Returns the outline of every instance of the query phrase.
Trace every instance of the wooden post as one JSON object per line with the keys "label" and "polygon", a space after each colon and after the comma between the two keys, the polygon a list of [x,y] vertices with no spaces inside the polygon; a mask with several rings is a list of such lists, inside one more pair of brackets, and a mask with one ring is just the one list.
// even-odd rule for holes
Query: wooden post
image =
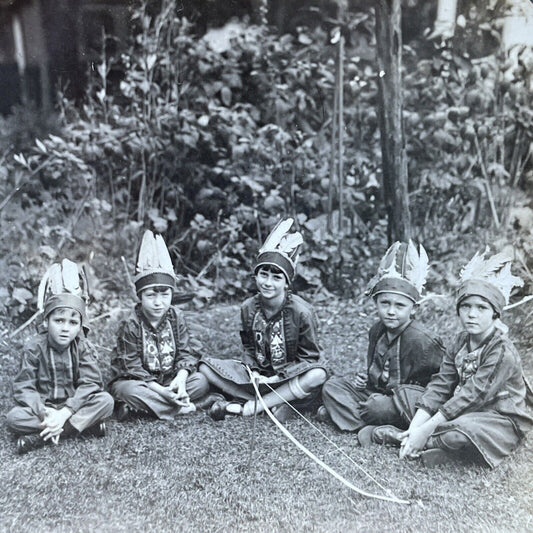
{"label": "wooden post", "polygon": [[411,234],[408,191],[407,166],[403,136],[402,120],[401,65],[402,44],[401,29],[401,0],[377,0],[375,5],[378,75],[378,113],[381,136],[383,183],[383,192],[388,218],[388,234],[389,242],[409,239]]}
{"label": "wooden post", "polygon": [[339,77],[338,100],[338,184],[339,206],[339,233],[343,235],[344,201],[344,145],[343,141],[344,135],[344,121],[343,117],[344,111],[344,93],[343,89],[344,83],[343,67],[344,61],[344,37],[341,32],[339,43]]}
{"label": "wooden post", "polygon": [[338,121],[337,121],[339,102],[339,55],[337,54],[335,65],[335,74],[334,97],[333,114],[331,122],[331,148],[329,174],[328,200],[327,223],[327,230],[330,234],[333,228],[332,223],[333,202],[335,191],[335,181],[337,168],[336,164],[337,156],[337,131]]}

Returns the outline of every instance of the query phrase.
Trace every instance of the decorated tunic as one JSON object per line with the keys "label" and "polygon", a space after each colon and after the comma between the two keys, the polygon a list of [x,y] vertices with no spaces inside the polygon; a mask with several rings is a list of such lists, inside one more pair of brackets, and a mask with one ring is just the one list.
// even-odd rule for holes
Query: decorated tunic
{"label": "decorated tunic", "polygon": [[150,381],[156,381],[161,384],[165,384],[174,378],[180,369],[185,369],[190,373],[195,372],[199,357],[191,350],[189,332],[183,313],[175,306],[171,307],[155,329],[145,317],[139,303],[129,318],[120,325],[117,339],[117,343],[112,356],[112,382],[123,379]]}
{"label": "decorated tunic", "polygon": [[21,407],[29,407],[34,414],[39,417],[44,416],[44,406],[51,404],[63,404],[75,414],[86,402],[90,395],[103,390],[102,377],[92,347],[88,341],[79,337],[75,338],[68,348],[60,352],[54,349],[49,345],[47,332],[43,332],[30,342],[24,351],[19,372],[15,378],[13,388],[15,402]]}
{"label": "decorated tunic", "polygon": [[439,410],[449,422],[469,413],[484,412],[496,413],[509,419],[520,437],[531,427],[532,420],[526,409],[525,401],[528,390],[523,374],[519,354],[510,339],[497,328],[492,335],[488,338],[476,350],[470,350],[468,344],[468,334],[464,332],[460,334],[453,348],[446,356],[442,363],[439,373],[435,375],[416,405],[432,415]]}
{"label": "decorated tunic", "polygon": [[439,338],[431,334],[414,319],[397,333],[393,339],[389,340],[385,327],[380,321],[373,325],[369,333],[369,342],[367,360],[368,383],[367,388],[372,391],[386,393],[390,393],[401,384],[410,384],[424,386],[429,382],[433,374],[437,372],[445,352],[443,345]]}
{"label": "decorated tunic", "polygon": [[312,307],[302,298],[293,294],[288,294],[279,312],[270,318],[266,317],[262,308],[259,294],[246,300],[241,307],[241,330],[240,334],[244,349],[242,361],[252,369],[267,375],[272,375],[276,374],[283,378],[289,379],[306,371],[311,367],[320,366],[319,362],[321,357],[317,331],[317,319]]}

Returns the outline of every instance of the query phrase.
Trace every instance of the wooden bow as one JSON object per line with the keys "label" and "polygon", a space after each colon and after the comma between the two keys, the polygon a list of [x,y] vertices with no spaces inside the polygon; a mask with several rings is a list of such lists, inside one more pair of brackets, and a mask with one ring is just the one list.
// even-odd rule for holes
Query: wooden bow
{"label": "wooden bow", "polygon": [[[389,496],[376,494],[371,493],[357,487],[333,469],[318,457],[294,437],[290,431],[286,429],[272,413],[265,403],[257,385],[256,380],[250,368],[246,366],[247,371],[250,377],[251,384],[253,385],[256,395],[267,415],[288,439],[320,466],[354,492],[366,497],[387,501],[400,504],[409,504],[409,501],[400,499],[393,495]],[[361,471],[371,478],[371,476],[360,467]]]}

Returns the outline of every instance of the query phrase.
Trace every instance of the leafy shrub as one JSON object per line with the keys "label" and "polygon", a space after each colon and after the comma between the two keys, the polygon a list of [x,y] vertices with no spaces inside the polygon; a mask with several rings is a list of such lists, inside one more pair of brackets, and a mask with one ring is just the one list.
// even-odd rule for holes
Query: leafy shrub
{"label": "leafy shrub", "polygon": [[[134,13],[135,39],[121,57],[107,57],[104,50],[81,108],[62,98],[60,108],[61,132],[43,137],[9,163],[3,186],[6,195],[17,184],[28,183],[18,199],[32,221],[23,224],[14,205],[3,214],[13,225],[9,238],[65,251],[87,261],[99,254],[103,257],[97,277],[105,277],[106,262],[122,269],[121,256],[131,265],[142,227],[147,226],[164,233],[185,290],[194,289],[197,305],[215,297],[239,298],[248,291],[250,263],[267,230],[281,214],[295,216],[307,242],[300,263],[298,287],[339,289],[346,295],[360,292],[356,279],[367,278],[375,266],[370,260],[386,248],[386,222],[379,193],[380,144],[376,110],[377,90],[371,13],[352,14],[346,27],[344,160],[345,172],[344,219],[340,221],[336,185],[332,189],[334,200],[328,213],[332,148],[331,133],[336,49],[325,29],[299,29],[295,35],[275,36],[267,26],[247,26],[222,53],[211,48],[207,40],[194,35],[195,27],[181,15],[175,0],[164,0],[159,11],[151,12],[143,2]],[[405,120],[413,217],[420,240],[432,242],[437,251],[447,231],[458,233],[487,226],[510,217],[510,192],[514,201],[526,201],[516,186],[530,180],[524,147],[530,140],[530,95],[518,76],[505,77],[501,58],[491,57],[474,61],[448,49],[422,59],[407,49],[404,80]],[[37,255],[43,263],[50,259],[28,244],[28,265]],[[11,299],[15,288],[33,289],[28,283],[10,282]],[[335,232],[327,232],[328,218],[334,220]],[[33,279],[27,271],[12,279]],[[520,131],[522,149],[513,151]],[[19,301],[29,294],[16,292]]]}

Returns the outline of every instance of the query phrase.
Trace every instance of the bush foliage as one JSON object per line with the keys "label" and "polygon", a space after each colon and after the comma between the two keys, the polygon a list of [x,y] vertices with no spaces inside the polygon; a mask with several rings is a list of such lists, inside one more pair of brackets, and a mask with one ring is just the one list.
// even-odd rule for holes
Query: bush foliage
{"label": "bush foliage", "polygon": [[[385,250],[386,221],[380,196],[380,149],[376,107],[377,91],[372,12],[352,13],[342,29],[347,38],[347,52],[343,63],[345,103],[343,220],[338,224],[338,201],[336,184],[330,185],[332,151],[331,130],[337,47],[326,24],[279,37],[266,26],[245,25],[227,48],[217,52],[180,13],[174,0],[164,0],[160,11],[150,12],[144,2],[134,11],[135,38],[121,57],[108,57],[103,50],[82,107],[61,98],[58,131],[37,139],[33,147],[18,151],[14,157],[6,150],[0,172],[4,237],[20,244],[18,257],[3,255],[2,271],[10,276],[3,306],[14,304],[20,315],[27,315],[35,285],[48,262],[64,252],[79,260],[92,261],[105,284],[117,283],[105,276],[111,268],[122,271],[121,256],[131,265],[142,227],[149,227],[164,234],[185,287],[193,289],[197,305],[214,297],[240,297],[246,292],[250,263],[267,229],[282,215],[294,215],[306,239],[297,285],[304,288],[350,291],[355,276],[366,278],[374,266],[369,259]],[[520,191],[533,181],[528,155],[532,129],[531,95],[520,71],[528,61],[507,64],[496,54],[472,61],[464,50],[436,47],[428,54],[419,54],[414,42],[404,52],[405,128],[415,235],[435,254],[451,249],[449,241],[474,228],[506,227],[514,220],[524,269],[533,252],[526,223],[529,199]],[[337,223],[327,232],[328,214]]]}

